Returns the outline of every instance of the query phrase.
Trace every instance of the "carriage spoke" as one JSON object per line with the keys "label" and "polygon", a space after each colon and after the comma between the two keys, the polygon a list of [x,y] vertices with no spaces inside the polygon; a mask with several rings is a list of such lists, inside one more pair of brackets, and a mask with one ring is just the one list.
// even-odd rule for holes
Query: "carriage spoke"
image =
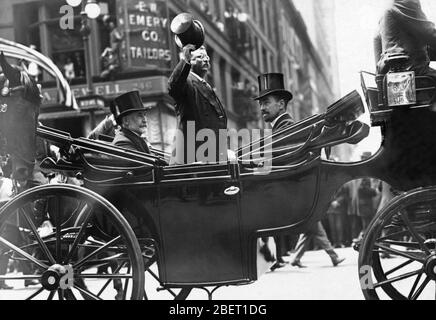
{"label": "carriage spoke", "polygon": [[53,300],[54,296],[56,292],[55,290],[53,291],[51,291],[47,299],[48,300]]}
{"label": "carriage spoke", "polygon": [[22,250],[8,241],[2,237],[0,237],[0,244],[2,244],[11,250],[15,252],[21,256],[32,262],[38,266],[44,269],[48,269],[48,266],[42,262],[38,260],[26,252]]}
{"label": "carriage spoke", "polygon": [[378,243],[375,243],[374,246],[384,250],[390,253],[404,257],[408,259],[409,259],[423,263],[424,263],[425,259],[424,258],[420,258],[418,257],[405,252],[388,247]]}
{"label": "carriage spoke", "polygon": [[382,241],[382,243],[391,246],[399,246],[407,248],[415,249],[419,249],[420,246],[418,242],[397,241],[390,240],[385,240],[387,241]]}
{"label": "carriage spoke", "polygon": [[[125,282],[125,284],[123,292],[123,300],[126,300],[127,293],[129,282],[130,279],[126,279]],[[129,264],[127,272],[129,274],[131,271],[131,267]]]}
{"label": "carriage spoke", "polygon": [[63,290],[59,289],[57,291],[59,300],[64,300],[64,294]]}
{"label": "carriage spoke", "polygon": [[66,258],[64,260],[64,264],[67,264],[70,260],[72,256],[75,252],[81,239],[83,236],[89,221],[92,215],[91,213],[92,213],[91,207],[86,204],[85,205],[81,211],[86,210],[85,215],[85,219],[80,229],[78,234],[71,247]]}
{"label": "carriage spoke", "polygon": [[54,214],[56,221],[55,220],[56,228],[56,261],[61,264],[61,254],[62,256],[61,249],[61,215],[59,211],[60,211],[60,201],[59,197],[55,197],[54,200]]}
{"label": "carriage spoke", "polygon": [[417,300],[418,298],[421,294],[430,281],[431,280],[430,277],[427,276],[423,283],[421,285],[418,289],[416,293],[412,296],[411,300]]}
{"label": "carriage spoke", "polygon": [[51,264],[56,264],[56,262],[54,258],[48,248],[44,242],[41,238],[37,230],[37,229],[29,215],[28,211],[21,207],[20,212],[24,217],[32,231],[39,245]]}
{"label": "carriage spoke", "polygon": [[119,274],[105,275],[87,274],[81,274],[74,277],[77,279],[109,279],[113,280],[118,279],[130,279],[132,278],[132,274],[126,274]]}
{"label": "carriage spoke", "polygon": [[11,276],[3,275],[5,276],[0,276],[0,280],[6,280],[10,281],[19,280],[37,280],[37,281],[41,280],[41,275],[29,275],[15,276]]}
{"label": "carriage spoke", "polygon": [[[107,287],[113,280],[112,278],[108,280],[107,280],[105,284],[104,284],[102,288],[97,295],[99,297],[104,291]],[[116,269],[113,273],[114,274],[118,273],[124,266],[125,264],[125,262],[123,263],[119,266]]]}
{"label": "carriage spoke", "polygon": [[42,287],[37,290],[37,291],[27,298],[25,299],[27,300],[31,300],[37,296],[42,292],[44,291],[44,288]]}
{"label": "carriage spoke", "polygon": [[77,213],[81,211],[86,204],[86,202],[84,201],[80,201],[79,203],[72,213],[71,213],[69,218],[65,220],[62,224],[62,227],[69,225],[70,220],[74,218],[75,217],[77,217]]}
{"label": "carriage spoke", "polygon": [[377,239],[378,242],[383,242],[389,240],[391,238],[397,238],[408,234],[408,232],[404,230],[400,231],[398,231],[384,236]]}
{"label": "carriage spoke", "polygon": [[404,210],[400,212],[402,218],[407,227],[407,228],[412,235],[417,241],[418,242],[421,249],[422,250],[428,255],[432,254],[431,253],[427,246],[425,244],[422,238],[417,232],[410,221],[407,215],[407,211],[406,213]]}
{"label": "carriage spoke", "polygon": [[386,272],[385,275],[387,276],[391,274],[408,265],[412,263],[413,262],[415,261],[413,260],[409,260],[392,269]]}
{"label": "carriage spoke", "polygon": [[421,269],[401,275],[378,283],[374,284],[374,288],[380,287],[387,284],[391,284],[391,283],[400,281],[411,277],[417,275],[422,272],[422,269]]}
{"label": "carriage spoke", "polygon": [[89,260],[93,257],[106,249],[121,239],[121,236],[118,236],[98,249],[93,252],[78,262],[74,265],[73,266],[74,269],[78,269]]}
{"label": "carriage spoke", "polygon": [[77,299],[74,294],[72,290],[71,289],[67,289],[66,291],[65,289],[65,298],[71,300],[77,300]]}
{"label": "carriage spoke", "polygon": [[99,297],[95,295],[87,290],[79,286],[74,287],[81,293],[86,296],[94,300],[104,300]]}
{"label": "carriage spoke", "polygon": [[411,300],[415,291],[416,288],[423,274],[424,273],[420,273],[415,280],[415,281],[409,294],[408,299]]}

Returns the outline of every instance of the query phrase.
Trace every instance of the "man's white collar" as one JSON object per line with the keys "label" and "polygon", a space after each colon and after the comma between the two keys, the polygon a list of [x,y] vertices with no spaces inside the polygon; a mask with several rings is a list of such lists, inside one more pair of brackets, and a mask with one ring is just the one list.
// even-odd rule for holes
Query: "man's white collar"
{"label": "man's white collar", "polygon": [[286,112],[280,115],[275,119],[271,122],[272,127],[273,129],[276,123],[277,123],[279,119],[286,115]]}
{"label": "man's white collar", "polygon": [[202,82],[205,82],[206,84],[206,80],[200,77],[199,75],[192,71],[189,72]]}

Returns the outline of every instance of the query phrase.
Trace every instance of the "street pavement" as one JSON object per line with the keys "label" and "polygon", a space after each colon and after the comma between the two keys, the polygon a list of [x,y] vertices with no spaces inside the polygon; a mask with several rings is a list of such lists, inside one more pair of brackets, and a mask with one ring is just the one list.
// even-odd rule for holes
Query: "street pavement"
{"label": "street pavement", "polygon": [[[358,257],[358,253],[351,248],[335,249],[340,257],[344,257],[347,259],[337,267],[333,267],[330,258],[325,251],[310,251],[306,252],[301,261],[307,268],[300,269],[289,264],[283,268],[277,269],[273,272],[268,272],[261,277],[258,281],[252,284],[244,286],[234,286],[222,288],[216,291],[213,296],[214,300],[363,300],[364,298],[360,289],[357,263]],[[202,300],[207,299],[207,295],[204,291],[196,289],[189,295],[188,300]]]}
{"label": "street pavement", "polygon": [[[351,248],[336,249],[339,256],[347,259],[337,267],[333,267],[329,256],[323,251],[309,251],[302,257],[302,263],[308,267],[300,269],[289,264],[284,267],[265,274],[257,281],[249,285],[224,287],[217,290],[213,295],[213,300],[228,300],[235,301],[252,300],[256,301],[281,300],[365,300],[360,288],[357,263],[359,254]],[[14,286],[16,290],[0,290],[0,300],[11,300],[27,298],[40,287],[24,288],[24,281],[19,280],[14,283],[8,283]],[[146,291],[149,299],[165,300],[171,297],[167,291],[157,291],[158,283],[149,275],[146,279]],[[434,300],[436,282],[432,281],[420,297],[426,300]],[[208,300],[208,295],[204,290],[193,289],[187,300]],[[388,259],[383,261],[389,270],[397,266],[405,260]],[[92,280],[86,284],[96,290],[97,293],[102,284],[102,280]],[[101,297],[113,299],[115,295],[113,288],[109,287],[109,291]],[[408,283],[404,282],[405,288],[410,289],[415,278],[410,278]],[[49,292],[45,292],[36,299],[46,299]],[[412,265],[404,272],[413,271],[416,266]],[[385,299],[386,295],[380,297]],[[290,256],[285,259],[290,260]],[[153,269],[156,274],[157,269]]]}

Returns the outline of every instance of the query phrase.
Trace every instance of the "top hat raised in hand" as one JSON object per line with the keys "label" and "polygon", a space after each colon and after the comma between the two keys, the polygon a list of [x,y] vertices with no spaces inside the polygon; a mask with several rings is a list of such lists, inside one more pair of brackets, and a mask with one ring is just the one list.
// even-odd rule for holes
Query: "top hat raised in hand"
{"label": "top hat raised in hand", "polygon": [[259,96],[256,97],[255,100],[259,100],[268,95],[273,94],[277,94],[282,96],[288,100],[292,100],[293,96],[291,92],[285,89],[284,84],[284,77],[282,73],[266,73],[268,74],[263,74],[258,77],[259,87]]}
{"label": "top hat raised in hand", "polygon": [[192,15],[187,13],[181,13],[175,17],[171,23],[171,30],[175,35],[175,40],[177,45],[181,48],[189,44],[193,44],[197,50],[204,44],[205,38],[205,33],[204,28],[201,22],[197,20],[194,20]]}
{"label": "top hat raised in hand", "polygon": [[114,99],[113,103],[111,105],[111,111],[115,118],[117,123],[120,124],[122,117],[134,112],[147,110],[142,102],[139,91],[132,91],[124,94]]}

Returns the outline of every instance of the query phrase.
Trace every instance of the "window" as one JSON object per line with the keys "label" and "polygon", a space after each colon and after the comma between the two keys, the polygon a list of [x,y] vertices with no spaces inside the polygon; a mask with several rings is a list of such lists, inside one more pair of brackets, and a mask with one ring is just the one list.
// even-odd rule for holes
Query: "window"
{"label": "window", "polygon": [[[81,6],[73,8],[74,12],[74,29],[64,29],[60,28],[60,19],[65,15],[59,11],[61,7],[66,4],[65,0],[52,0],[49,2],[30,2],[13,5],[15,38],[17,42],[22,43],[28,46],[34,45],[38,51],[51,58],[68,79],[79,78],[85,78],[85,67],[84,44],[80,31],[81,25]],[[96,42],[91,43],[91,50],[94,56],[94,61],[98,61],[99,52],[100,48],[106,46],[106,42],[110,41],[103,30],[101,19],[97,19],[99,30],[95,33],[98,37]],[[115,7],[115,0],[100,0],[101,8],[108,8],[110,12],[116,12]],[[51,80],[47,75],[43,75],[43,80]],[[107,13],[103,10],[102,14]]]}

